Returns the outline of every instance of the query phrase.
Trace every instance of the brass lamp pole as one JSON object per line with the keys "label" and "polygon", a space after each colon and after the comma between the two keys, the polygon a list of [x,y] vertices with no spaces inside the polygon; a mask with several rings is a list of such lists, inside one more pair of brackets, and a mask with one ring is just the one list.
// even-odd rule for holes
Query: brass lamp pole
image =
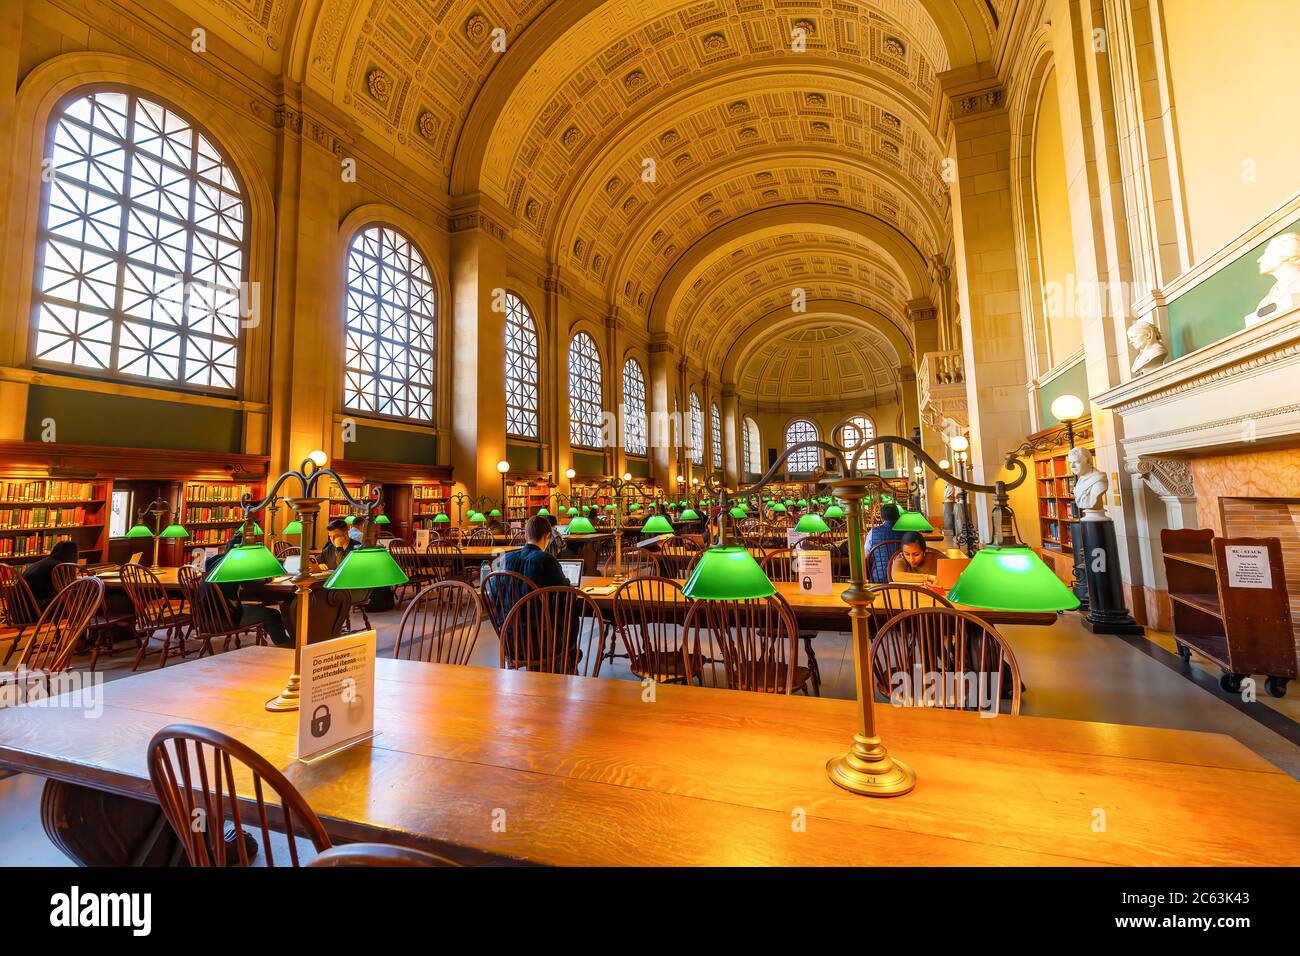
{"label": "brass lamp pole", "polygon": [[613,580],[616,585],[623,582],[624,578],[621,558],[622,548],[622,522],[625,502],[640,496],[639,488],[633,481],[629,472],[619,477],[607,479],[600,484],[595,492],[598,499],[607,488],[611,491],[610,496],[614,505],[613,516],[613,530],[615,542],[615,572]]}
{"label": "brass lamp pole", "polygon": [[[862,500],[877,484],[877,475],[857,475],[858,460],[872,447],[890,444],[906,448],[935,473],[964,490],[994,494],[997,504],[993,512],[1001,522],[995,530],[994,544],[1015,539],[1007,492],[1023,483],[1028,471],[1019,459],[1008,456],[1007,466],[1020,472],[1011,482],[998,481],[991,486],[969,482],[944,470],[918,445],[901,437],[883,436],[867,440],[850,450],[848,460],[843,449],[821,441],[802,442],[786,449],[759,481],[736,492],[742,496],[755,494],[771,483],[789,457],[809,448],[830,455],[838,465],[838,474],[823,476],[819,484],[845,503],[850,563],[850,582],[840,596],[848,605],[854,649],[855,684],[857,689],[858,725],[850,751],[827,762],[827,773],[834,784],[853,793],[881,797],[899,796],[910,792],[916,784],[916,773],[906,764],[890,756],[878,733],[874,718],[874,687],[871,663],[870,593],[866,579],[862,529]],[[723,546],[736,546],[727,533],[728,493],[724,487],[719,518],[719,533]]]}

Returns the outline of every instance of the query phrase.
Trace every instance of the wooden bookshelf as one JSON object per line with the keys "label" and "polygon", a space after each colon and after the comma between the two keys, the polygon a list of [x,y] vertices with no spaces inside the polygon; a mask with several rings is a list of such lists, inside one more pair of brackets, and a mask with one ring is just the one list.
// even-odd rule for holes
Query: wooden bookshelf
{"label": "wooden bookshelf", "polygon": [[440,514],[451,514],[451,500],[452,486],[450,482],[414,482],[411,486],[411,505],[410,514],[412,525],[417,528],[432,527],[436,516]]}
{"label": "wooden bookshelf", "polygon": [[[1047,452],[1036,454],[1033,460],[1034,481],[1043,550],[1069,556],[1073,554],[1073,542],[1078,520],[1074,515],[1072,494],[1074,479],[1069,470],[1067,458],[1070,448],[1066,445],[1060,445]],[[1077,447],[1092,448],[1091,441],[1076,442]]]}
{"label": "wooden bookshelf", "polygon": [[102,480],[69,480],[0,474],[0,561],[7,563],[25,563],[45,557],[58,541],[71,540],[76,541],[81,556],[93,561],[102,560],[107,541],[109,506],[112,484]]}
{"label": "wooden bookshelf", "polygon": [[552,483],[544,476],[517,476],[512,473],[507,475],[505,486],[506,500],[504,511],[507,523],[521,523],[531,516],[536,514],[541,507],[548,506],[553,487]]}
{"label": "wooden bookshelf", "polygon": [[[187,554],[196,548],[224,545],[236,528],[243,521],[242,496],[247,493],[256,502],[264,495],[263,484],[231,481],[206,482],[200,481],[187,481],[182,488],[177,520],[185,527],[190,536],[184,540],[183,549]],[[266,515],[258,514],[252,517],[268,532]]]}
{"label": "wooden bookshelf", "polygon": [[[1264,674],[1266,689],[1276,697],[1284,696],[1287,682],[1297,677],[1293,630],[1279,538],[1218,538],[1209,530],[1163,530],[1160,536],[1172,613],[1173,631],[1180,656],[1188,660],[1193,649],[1223,669],[1221,684],[1226,693],[1238,693],[1245,675]],[[1267,578],[1261,573],[1258,581],[1252,581],[1250,571],[1239,572],[1236,581],[1229,571],[1229,556],[1241,553],[1235,549],[1247,549],[1258,569],[1258,555],[1266,556],[1269,567]]]}

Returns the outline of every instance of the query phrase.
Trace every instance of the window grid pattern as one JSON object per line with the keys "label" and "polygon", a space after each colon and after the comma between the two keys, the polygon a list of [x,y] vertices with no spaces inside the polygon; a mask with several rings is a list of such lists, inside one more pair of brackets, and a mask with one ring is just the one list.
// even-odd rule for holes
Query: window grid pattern
{"label": "window grid pattern", "polygon": [[233,393],[237,388],[242,315],[250,314],[250,304],[240,295],[246,268],[245,229],[246,200],[234,174],[215,144],[183,117],[164,106],[131,93],[104,90],[70,101],[56,115],[47,149],[53,175],[48,184],[38,238],[33,356],[36,365],[92,370],[115,377],[152,380],[180,387]]}
{"label": "window grid pattern", "polygon": [[570,410],[570,441],[572,445],[592,449],[600,448],[602,444],[602,403],[601,394],[602,372],[599,354],[594,340],[584,332],[580,332],[572,339],[568,352],[568,375]]}
{"label": "window grid pattern", "polygon": [[[794,453],[786,462],[786,472],[804,474],[815,471],[819,467],[820,455],[816,448],[805,448]],[[808,420],[798,419],[788,425],[786,433],[786,448],[805,442],[818,440],[818,433],[814,424]]]}
{"label": "window grid pattern", "polygon": [[634,359],[628,359],[623,368],[624,442],[625,451],[629,454],[641,456],[647,454],[647,426],[646,387],[642,366]]}
{"label": "window grid pattern", "polygon": [[722,450],[721,421],[719,407],[715,401],[711,405],[711,423],[712,452],[713,468],[718,469],[722,468]]}
{"label": "window grid pattern", "polygon": [[[862,442],[875,437],[875,430],[873,421],[865,416],[855,416],[843,424],[840,429],[840,440],[841,448],[848,452]],[[877,460],[876,447],[871,447],[859,459],[859,470],[875,471],[877,467]]]}
{"label": "window grid pattern", "polygon": [[535,322],[526,304],[514,293],[506,292],[506,431],[510,436],[533,439],[539,436],[539,345]]}
{"label": "window grid pattern", "polygon": [[383,416],[427,422],[433,420],[434,350],[436,327],[436,295],[429,268],[420,252],[406,235],[389,225],[368,226],[354,237],[349,251],[346,276],[344,407]]}
{"label": "window grid pattern", "polygon": [[690,432],[690,457],[693,464],[702,466],[704,461],[703,442],[703,419],[701,403],[697,395],[693,391],[689,398]]}

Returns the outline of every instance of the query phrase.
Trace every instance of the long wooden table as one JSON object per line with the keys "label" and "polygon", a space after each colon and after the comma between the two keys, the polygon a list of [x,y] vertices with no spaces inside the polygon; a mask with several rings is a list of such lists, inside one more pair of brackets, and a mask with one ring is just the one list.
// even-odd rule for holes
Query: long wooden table
{"label": "long wooden table", "polygon": [[[877,707],[878,725],[888,747],[917,770],[918,787],[904,798],[874,799],[851,795],[830,783],[823,764],[846,749],[855,726],[853,702],[660,685],[653,703],[644,702],[639,683],[388,660],[377,661],[377,738],[310,765],[292,761],[298,715],[268,713],[261,704],[282,686],[292,660],[289,650],[248,647],[111,682],[103,688],[103,716],[89,721],[81,710],[23,706],[0,711],[0,765],[52,778],[58,805],[85,830],[59,832],[60,843],[71,851],[105,836],[109,820],[124,820],[121,804],[157,818],[146,770],[146,744],[155,731],[175,721],[206,725],[240,738],[282,769],[319,815],[334,840],[401,842],[469,861],[615,865],[1294,865],[1300,857],[1300,784],[1225,735],[1029,717],[1016,718]],[[133,832],[146,832],[149,819],[135,821]]]}

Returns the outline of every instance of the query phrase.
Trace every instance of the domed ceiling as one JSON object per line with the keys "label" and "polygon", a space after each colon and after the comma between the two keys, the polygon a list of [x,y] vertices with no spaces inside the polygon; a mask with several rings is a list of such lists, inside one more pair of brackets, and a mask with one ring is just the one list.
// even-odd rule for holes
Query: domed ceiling
{"label": "domed ceiling", "polygon": [[743,364],[737,385],[742,400],[769,408],[790,403],[857,403],[865,407],[880,401],[893,399],[898,380],[898,357],[884,339],[861,327],[847,324],[826,323],[790,331],[759,347]]}

